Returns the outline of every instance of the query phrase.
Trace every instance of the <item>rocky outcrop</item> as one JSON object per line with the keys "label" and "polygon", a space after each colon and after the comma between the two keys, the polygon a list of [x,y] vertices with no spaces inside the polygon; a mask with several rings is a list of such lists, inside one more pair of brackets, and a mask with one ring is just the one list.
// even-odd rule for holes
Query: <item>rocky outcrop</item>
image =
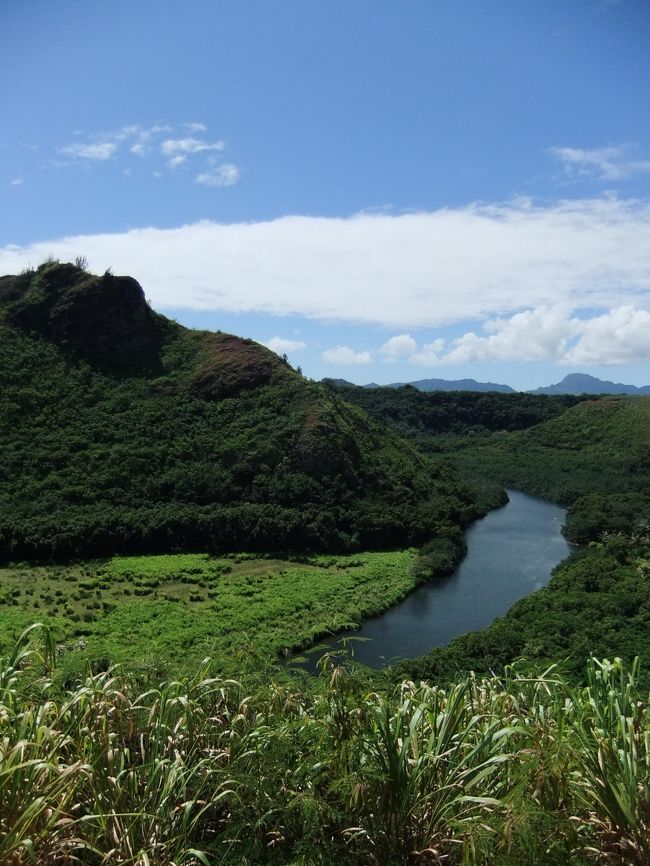
{"label": "rocky outcrop", "polygon": [[84,360],[106,373],[121,374],[154,373],[160,367],[160,351],[165,335],[165,321],[149,308],[140,284],[134,278],[114,276],[109,273],[99,276],[91,275],[71,264],[56,263],[39,267],[28,282],[23,274],[4,287],[4,294],[8,299],[8,317],[10,322],[24,330],[36,333],[55,342],[74,356]]}

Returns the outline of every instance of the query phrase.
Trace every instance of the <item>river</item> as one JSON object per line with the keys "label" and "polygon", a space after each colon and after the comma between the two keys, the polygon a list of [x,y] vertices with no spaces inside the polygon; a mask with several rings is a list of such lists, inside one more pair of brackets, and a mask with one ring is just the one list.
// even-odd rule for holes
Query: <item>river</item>
{"label": "river", "polygon": [[467,555],[453,574],[419,586],[405,599],[380,616],[368,620],[359,628],[322,641],[313,657],[318,658],[325,651],[322,647],[335,647],[342,637],[360,637],[368,640],[353,643],[355,660],[373,668],[380,668],[401,658],[414,658],[445,644],[458,635],[487,627],[495,618],[504,614],[517,600],[542,587],[549,581],[553,568],[571,552],[569,546],[561,533],[565,512],[560,506],[508,489],[509,502],[473,524],[466,533]]}

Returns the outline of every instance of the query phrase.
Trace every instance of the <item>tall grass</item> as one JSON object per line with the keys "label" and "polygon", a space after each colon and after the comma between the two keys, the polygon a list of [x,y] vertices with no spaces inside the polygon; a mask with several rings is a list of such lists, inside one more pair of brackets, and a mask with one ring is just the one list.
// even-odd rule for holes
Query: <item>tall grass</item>
{"label": "tall grass", "polygon": [[585,689],[572,688],[554,668],[532,678],[510,668],[504,680],[468,676],[446,691],[431,685],[406,682],[391,694],[365,692],[362,678],[338,665],[307,685],[286,680],[245,688],[240,682],[213,678],[207,663],[190,679],[144,687],[126,673],[116,670],[90,676],[74,688],[62,691],[50,675],[54,654],[46,632],[40,649],[33,644],[38,631],[27,631],[10,656],[0,661],[0,862],[4,864],[176,866],[234,864],[500,864],[650,863],[649,827],[650,725],[647,696],[638,694],[636,665],[627,671],[620,662],[590,661]]}

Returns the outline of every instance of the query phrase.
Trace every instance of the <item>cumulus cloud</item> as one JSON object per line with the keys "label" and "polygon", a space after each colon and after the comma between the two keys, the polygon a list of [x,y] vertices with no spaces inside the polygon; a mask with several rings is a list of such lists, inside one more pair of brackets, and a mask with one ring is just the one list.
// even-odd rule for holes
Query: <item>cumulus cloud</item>
{"label": "cumulus cloud", "polygon": [[601,180],[612,181],[622,180],[637,174],[650,172],[650,160],[632,158],[630,147],[626,145],[619,145],[594,149],[586,149],[567,147],[554,147],[549,150],[550,154],[560,161],[566,173],[570,176],[590,177]]}
{"label": "cumulus cloud", "polygon": [[102,161],[110,159],[116,152],[119,146],[113,141],[103,141],[105,142],[87,143],[76,143],[61,148],[61,153],[71,157],[96,161]]}
{"label": "cumulus cloud", "polygon": [[432,342],[427,343],[419,350],[414,352],[408,359],[410,363],[422,366],[436,366],[444,362],[443,353],[446,345],[444,339],[440,338]]}
{"label": "cumulus cloud", "polygon": [[630,306],[624,306],[588,320],[581,323],[579,340],[561,360],[565,363],[574,365],[581,364],[602,364],[637,363],[650,361],[650,311],[637,309]]}
{"label": "cumulus cloud", "polygon": [[72,261],[82,250],[94,270],[101,272],[110,265],[115,273],[129,273],[139,279],[156,308],[296,314],[325,321],[349,321],[383,325],[398,331],[470,320],[499,319],[537,308],[608,309],[627,305],[642,309],[650,307],[650,203],[604,197],[560,202],[544,206],[521,200],[498,205],[478,205],[403,215],[361,214],[347,218],[289,216],[265,222],[224,224],[206,221],[171,229],[141,228],[121,233],[78,236],[0,249],[0,273],[14,273],[51,255]]}
{"label": "cumulus cloud", "polygon": [[565,352],[569,340],[578,333],[578,320],[569,318],[561,308],[540,307],[518,313],[509,318],[498,318],[487,321],[483,329],[488,332],[488,336],[479,336],[471,331],[454,341],[453,348],[445,357],[445,362],[456,363],[464,363],[478,361],[534,360],[560,359]]}
{"label": "cumulus cloud", "polygon": [[583,318],[566,309],[542,307],[517,313],[508,318],[491,319],[485,322],[482,329],[486,335],[469,332],[446,343],[442,338],[424,347],[409,358],[410,363],[426,366],[507,361],[547,361],[569,365],[607,365],[641,363],[650,360],[650,311],[629,306],[624,306]]}
{"label": "cumulus cloud", "polygon": [[389,359],[397,359],[407,357],[411,355],[416,351],[417,347],[416,341],[412,338],[410,334],[403,334],[392,337],[381,346],[379,352]]}
{"label": "cumulus cloud", "polygon": [[367,351],[357,352],[349,347],[340,345],[324,351],[321,356],[324,361],[331,364],[346,366],[355,366],[368,364],[372,362],[372,355]]}
{"label": "cumulus cloud", "polygon": [[277,336],[272,338],[264,344],[278,354],[281,355],[299,351],[305,348],[307,344],[302,341],[283,338]]}
{"label": "cumulus cloud", "polygon": [[240,172],[238,167],[233,164],[224,164],[210,168],[206,171],[198,174],[195,179],[196,183],[208,186],[225,187],[234,185],[240,180]]}

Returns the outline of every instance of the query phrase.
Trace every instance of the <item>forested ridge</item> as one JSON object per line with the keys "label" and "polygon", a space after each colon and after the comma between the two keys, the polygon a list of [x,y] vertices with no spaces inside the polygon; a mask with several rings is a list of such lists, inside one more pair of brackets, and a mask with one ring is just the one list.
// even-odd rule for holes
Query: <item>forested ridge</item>
{"label": "forested ridge", "polygon": [[173,550],[353,549],[410,545],[444,533],[453,535],[481,510],[470,484],[460,483],[448,467],[421,454],[333,392],[306,380],[273,352],[251,341],[225,334],[189,330],[151,311],[136,280],[107,273],[97,278],[77,266],[48,262],[31,272],[0,279],[0,426],[4,443],[0,456],[0,558],[62,558]]}

